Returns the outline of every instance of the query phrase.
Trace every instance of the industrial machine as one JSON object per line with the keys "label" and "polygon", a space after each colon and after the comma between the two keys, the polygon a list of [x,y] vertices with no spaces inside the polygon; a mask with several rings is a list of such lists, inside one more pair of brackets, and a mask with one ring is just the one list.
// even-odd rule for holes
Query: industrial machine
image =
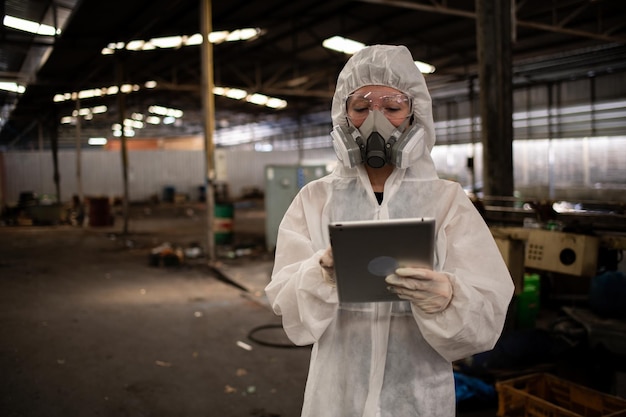
{"label": "industrial machine", "polygon": [[525,258],[525,266],[531,268],[577,276],[590,277],[596,276],[599,245],[600,241],[598,237],[593,236],[538,229],[533,229],[528,236]]}

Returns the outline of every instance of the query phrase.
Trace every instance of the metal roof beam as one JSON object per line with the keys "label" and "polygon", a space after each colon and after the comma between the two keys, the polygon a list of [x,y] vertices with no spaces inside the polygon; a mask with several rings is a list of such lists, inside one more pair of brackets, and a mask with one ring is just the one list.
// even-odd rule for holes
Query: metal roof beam
{"label": "metal roof beam", "polygon": [[[476,19],[476,13],[472,11],[452,8],[442,4],[431,1],[432,5],[425,4],[401,0],[359,0],[362,2],[380,5],[384,5],[428,12],[437,13]],[[518,26],[545,31],[598,40],[608,42],[626,44],[626,38],[619,36],[613,36],[603,33],[599,33],[582,30],[565,28],[560,25],[553,25],[520,20],[514,22]]]}

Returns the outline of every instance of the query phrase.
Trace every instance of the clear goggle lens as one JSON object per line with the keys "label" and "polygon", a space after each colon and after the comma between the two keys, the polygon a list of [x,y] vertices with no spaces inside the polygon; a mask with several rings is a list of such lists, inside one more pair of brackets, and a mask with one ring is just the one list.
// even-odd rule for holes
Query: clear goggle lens
{"label": "clear goggle lens", "polygon": [[350,94],[346,100],[346,109],[348,117],[354,121],[364,120],[368,116],[370,111],[377,109],[386,116],[388,120],[399,120],[407,118],[411,114],[412,106],[411,100],[406,94],[378,95],[369,93]]}

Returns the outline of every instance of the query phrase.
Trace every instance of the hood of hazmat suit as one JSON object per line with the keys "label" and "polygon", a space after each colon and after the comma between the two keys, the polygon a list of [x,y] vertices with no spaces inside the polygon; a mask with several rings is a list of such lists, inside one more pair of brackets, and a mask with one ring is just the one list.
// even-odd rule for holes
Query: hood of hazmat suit
{"label": "hood of hazmat suit", "polygon": [[[455,415],[455,396],[452,362],[493,348],[501,333],[514,288],[511,277],[488,227],[458,183],[439,179],[430,155],[435,139],[431,102],[424,78],[418,70],[408,49],[402,46],[375,45],[364,49],[352,55],[339,75],[332,104],[332,119],[335,126],[347,124],[344,100],[347,95],[365,85],[380,85],[395,88],[412,98],[414,119],[424,127],[423,146],[414,146],[410,165],[406,168],[395,167],[385,184],[382,202],[378,203],[362,163],[351,168],[338,163],[333,172],[304,186],[292,202],[279,226],[274,266],[271,279],[265,290],[274,312],[281,316],[286,335],[297,345],[313,345],[302,413],[303,417],[340,416],[386,417],[408,416],[449,417]],[[336,287],[326,282],[319,260],[329,246],[328,223],[338,221],[431,217],[436,219],[436,248],[434,269],[448,276],[453,288],[453,297],[448,307],[440,313],[426,314],[408,301],[376,303],[339,303]]]}
{"label": "hood of hazmat suit", "polygon": [[431,99],[423,75],[418,69],[408,49],[401,47],[380,45],[359,51],[349,60],[339,75],[335,92],[332,101],[331,116],[335,128],[350,128],[346,112],[346,101],[348,96],[361,87],[370,85],[391,87],[407,95],[412,101],[412,125],[423,128],[423,133],[416,131],[410,135],[408,144],[397,143],[405,149],[403,168],[410,164],[420,177],[436,178],[436,172],[430,156],[430,152],[434,146],[435,138]]}

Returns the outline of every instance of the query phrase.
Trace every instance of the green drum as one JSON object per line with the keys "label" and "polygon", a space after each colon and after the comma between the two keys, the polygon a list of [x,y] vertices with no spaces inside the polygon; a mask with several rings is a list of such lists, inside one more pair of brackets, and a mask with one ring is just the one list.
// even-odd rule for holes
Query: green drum
{"label": "green drum", "polygon": [[214,211],[213,228],[215,243],[220,244],[225,244],[232,243],[233,237],[234,204],[221,204],[219,203],[215,205]]}

